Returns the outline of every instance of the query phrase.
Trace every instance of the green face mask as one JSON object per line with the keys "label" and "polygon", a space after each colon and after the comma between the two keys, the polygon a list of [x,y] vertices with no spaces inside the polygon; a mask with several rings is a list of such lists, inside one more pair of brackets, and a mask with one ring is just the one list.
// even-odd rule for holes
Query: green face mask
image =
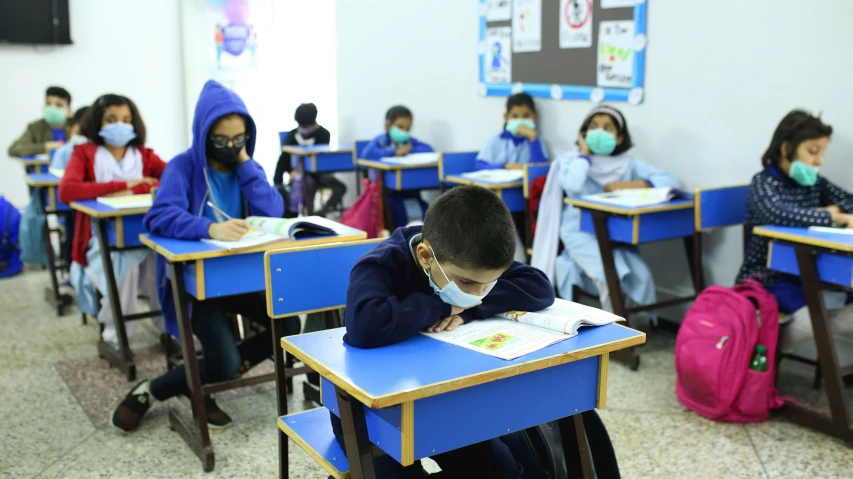
{"label": "green face mask", "polygon": [[799,160],[794,160],[791,165],[789,171],[789,176],[800,185],[805,186],[813,186],[816,184],[819,169],[816,167],[803,162]]}
{"label": "green face mask", "polygon": [[591,152],[596,155],[610,155],[615,151],[617,144],[617,140],[614,134],[599,128],[600,129],[592,129],[587,131],[585,140]]}
{"label": "green face mask", "polygon": [[389,135],[392,141],[397,144],[404,144],[408,142],[410,138],[410,134],[407,132],[396,126],[392,126],[389,130]]}
{"label": "green face mask", "polygon": [[66,109],[50,106],[45,106],[43,109],[43,118],[49,125],[54,126],[58,126],[62,124],[66,121],[67,117],[67,111]]}

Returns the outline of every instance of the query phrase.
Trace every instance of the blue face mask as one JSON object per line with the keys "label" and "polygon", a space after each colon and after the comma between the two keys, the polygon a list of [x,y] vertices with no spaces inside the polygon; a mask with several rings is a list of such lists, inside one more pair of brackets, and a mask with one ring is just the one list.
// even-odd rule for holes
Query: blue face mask
{"label": "blue face mask", "polygon": [[388,133],[392,141],[397,144],[403,144],[407,143],[410,139],[410,134],[407,132],[396,126],[391,126]]}
{"label": "blue face mask", "polygon": [[585,140],[591,152],[596,155],[611,155],[617,146],[617,141],[615,135],[602,129],[593,129],[587,131]]}
{"label": "blue face mask", "polygon": [[524,126],[530,129],[536,130],[536,124],[534,120],[530,119],[511,119],[507,120],[505,129],[514,136],[520,136],[516,133],[519,126]]}
{"label": "blue face mask", "polygon": [[104,125],[98,134],[111,146],[116,147],[122,147],[126,145],[137,136],[132,125],[124,122],[116,122]]}
{"label": "blue face mask", "polygon": [[[436,259],[436,263],[439,267],[442,273],[448,281],[447,285],[441,289],[434,283],[428,270],[424,269],[424,272],[428,275],[430,285],[443,302],[455,306],[463,308],[469,308],[474,306],[481,302],[485,296],[489,293],[496,284],[497,280],[489,283],[483,295],[481,296],[466,293],[460,289],[454,281],[450,281],[443,269]],[[434,251],[430,247],[434,259],[435,257]]]}
{"label": "blue face mask", "polygon": [[813,186],[817,183],[819,168],[803,162],[799,160],[794,160],[791,165],[789,171],[789,176],[800,185],[805,186]]}

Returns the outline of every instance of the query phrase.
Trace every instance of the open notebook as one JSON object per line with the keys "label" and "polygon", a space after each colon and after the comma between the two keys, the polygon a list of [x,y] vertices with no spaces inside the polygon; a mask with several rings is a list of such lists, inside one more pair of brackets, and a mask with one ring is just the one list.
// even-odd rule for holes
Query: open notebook
{"label": "open notebook", "polygon": [[846,235],[853,235],[853,228],[848,228],[841,226],[826,227],[814,226],[808,227],[809,231],[837,234]]}
{"label": "open notebook", "polygon": [[338,234],[329,224],[330,220],[321,217],[313,216],[288,219],[251,216],[246,219],[251,230],[243,238],[237,241],[223,241],[211,239],[203,239],[203,241],[230,251],[249,248],[266,244],[317,236],[328,236]]}
{"label": "open notebook", "polygon": [[673,188],[640,188],[638,189],[627,189],[604,193],[583,196],[583,198],[601,203],[611,204],[617,206],[632,208],[656,205],[666,203],[677,198],[692,198],[692,194]]}
{"label": "open notebook", "polygon": [[494,318],[469,322],[458,327],[454,330],[435,333],[420,333],[432,338],[502,359],[511,360],[575,336],[579,328],[585,326],[598,326],[625,319],[605,311],[558,298],[552,306],[538,312],[512,311],[500,314]]}
{"label": "open notebook", "polygon": [[414,153],[399,157],[387,157],[382,159],[383,162],[392,164],[405,165],[409,165],[432,164],[438,162],[438,153],[431,152],[427,153]]}
{"label": "open notebook", "polygon": [[494,169],[490,170],[482,170],[460,174],[463,178],[478,180],[485,182],[498,184],[518,182],[522,180],[524,174],[523,170]]}
{"label": "open notebook", "polygon": [[116,209],[127,209],[150,208],[153,203],[152,195],[149,193],[144,194],[109,197],[101,197],[97,198],[98,202],[112,207]]}

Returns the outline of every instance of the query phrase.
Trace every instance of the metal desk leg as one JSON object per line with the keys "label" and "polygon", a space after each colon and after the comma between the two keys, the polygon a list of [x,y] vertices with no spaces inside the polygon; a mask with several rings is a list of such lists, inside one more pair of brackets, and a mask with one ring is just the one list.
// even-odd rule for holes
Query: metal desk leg
{"label": "metal desk leg", "polygon": [[[290,318],[270,319],[273,345],[273,359],[275,367],[275,373],[276,377],[275,382],[276,390],[277,410],[278,418],[288,414],[286,384],[288,379],[286,374],[285,361],[285,352],[281,345],[281,340],[283,336],[283,321]],[[288,450],[288,437],[278,428],[279,456],[279,477],[282,479],[287,479],[289,475]]]}
{"label": "metal desk leg", "polygon": [[[569,477],[582,477],[585,479],[592,479],[595,477],[594,468],[592,463],[590,450],[581,413],[558,420],[559,424],[564,456],[566,460],[567,469],[575,469],[573,470],[567,470]],[[569,461],[569,458],[573,457],[576,453],[579,455],[580,462]]]}
{"label": "metal desk leg", "polygon": [[820,283],[812,247],[803,245],[795,245],[795,249],[803,287],[816,342],[819,363],[825,386],[831,413],[830,418],[797,404],[786,404],[784,410],[793,421],[831,435],[853,444],[853,431],[849,409],[844,396],[844,385],[822,295],[820,289]]}
{"label": "metal desk leg", "polygon": [[[606,212],[590,211],[602,259],[604,272],[614,314],[627,318],[629,326],[633,326],[633,322],[627,317],[624,305],[624,299],[614,261],[614,249],[610,237],[607,222],[609,216]],[[638,370],[640,358],[633,347],[612,353],[610,357],[626,364],[633,370]]]}
{"label": "metal desk leg", "polygon": [[696,231],[693,236],[687,236],[683,238],[690,271],[695,293],[700,294],[705,288],[704,267],[702,253],[702,232]]}
{"label": "metal desk leg", "polygon": [[98,346],[99,356],[106,359],[113,365],[119,368],[127,376],[128,382],[136,379],[136,369],[126,332],[125,321],[122,311],[111,258],[111,248],[109,244],[106,227],[106,222],[96,218],[92,218],[99,243],[102,262],[104,268],[108,297],[119,344],[118,351],[101,339],[99,339]]}
{"label": "metal desk leg", "polygon": [[368,434],[364,412],[364,406],[340,388],[336,386],[336,393],[343,433],[346,454],[349,462],[351,477],[355,479],[375,479],[375,474],[372,455],[372,446],[368,438]]}
{"label": "metal desk leg", "polygon": [[[51,287],[45,290],[45,300],[55,306],[57,311],[57,316],[62,316],[64,307],[71,303],[70,297],[61,295],[59,284],[57,277],[58,272],[54,250],[52,245],[51,230],[48,219],[48,214],[54,215],[58,218],[54,213],[48,213],[48,205],[47,188],[39,187],[37,189],[42,201],[42,213],[45,218],[43,226],[43,230],[45,238],[45,246],[48,263],[48,269],[51,283]],[[60,237],[60,246],[61,244],[61,235]]]}
{"label": "metal desk leg", "polygon": [[184,280],[182,263],[169,263],[171,275],[171,281],[180,336],[180,340],[189,392],[189,397],[193,418],[195,423],[194,427],[185,424],[173,410],[169,413],[170,427],[178,432],[201,461],[205,473],[214,470],[215,458],[209,435],[206,412],[203,402],[203,394],[197,357],[193,337],[192,321],[189,312],[189,303]]}

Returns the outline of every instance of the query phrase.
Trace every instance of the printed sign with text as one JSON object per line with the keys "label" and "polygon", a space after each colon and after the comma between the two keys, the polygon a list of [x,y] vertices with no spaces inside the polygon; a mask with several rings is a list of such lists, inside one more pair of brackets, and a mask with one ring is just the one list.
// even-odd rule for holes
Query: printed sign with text
{"label": "printed sign with text", "polygon": [[542,0],[514,0],[512,26],[513,52],[534,52],[541,51],[542,23]]}
{"label": "printed sign with text", "polygon": [[597,73],[597,86],[604,87],[631,88],[633,71],[633,55],[634,21],[601,21],[599,27]]}
{"label": "printed sign with text", "polygon": [[593,11],[592,0],[561,0],[559,20],[560,24],[559,33],[559,45],[561,49],[576,48],[586,48],[592,46],[592,31]]}
{"label": "printed sign with text", "polygon": [[495,27],[487,29],[486,34],[487,51],[484,56],[485,66],[485,83],[509,83],[511,80],[511,27]]}

